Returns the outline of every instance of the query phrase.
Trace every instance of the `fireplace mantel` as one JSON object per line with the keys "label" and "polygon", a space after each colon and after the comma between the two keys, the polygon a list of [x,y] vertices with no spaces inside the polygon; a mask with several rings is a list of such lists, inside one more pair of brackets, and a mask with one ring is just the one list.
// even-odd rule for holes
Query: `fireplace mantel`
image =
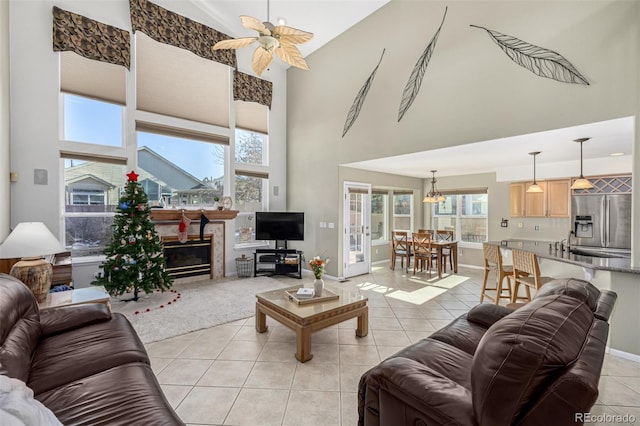
{"label": "fireplace mantel", "polygon": [[151,215],[150,213],[151,220],[156,222],[163,221],[181,221],[183,213],[188,218],[192,220],[199,220],[201,215],[204,214],[210,221],[219,220],[228,220],[235,219],[238,213],[238,210],[224,210],[202,209],[184,209],[165,208],[161,209],[151,209]]}

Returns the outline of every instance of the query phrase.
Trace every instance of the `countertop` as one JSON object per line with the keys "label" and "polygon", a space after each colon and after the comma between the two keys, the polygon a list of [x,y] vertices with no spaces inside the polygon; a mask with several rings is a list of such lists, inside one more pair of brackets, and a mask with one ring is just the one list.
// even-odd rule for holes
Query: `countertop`
{"label": "countertop", "polygon": [[503,240],[501,241],[488,241],[489,244],[497,245],[504,249],[511,249],[515,248],[534,252],[539,258],[554,260],[596,270],[603,270],[636,274],[640,274],[640,267],[632,267],[630,258],[606,258],[575,254],[558,250],[550,249],[551,241],[519,240]]}

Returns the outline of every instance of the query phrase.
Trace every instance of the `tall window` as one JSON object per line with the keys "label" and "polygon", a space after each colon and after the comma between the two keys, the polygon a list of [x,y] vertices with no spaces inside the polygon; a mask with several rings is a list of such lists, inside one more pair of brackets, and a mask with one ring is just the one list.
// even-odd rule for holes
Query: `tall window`
{"label": "tall window", "polygon": [[215,197],[222,198],[224,194],[224,171],[225,145],[179,137],[138,131],[138,172],[141,176],[137,179],[147,193],[150,205],[179,206],[212,206],[215,202]]}
{"label": "tall window", "polygon": [[104,247],[111,241],[113,220],[122,188],[125,170],[123,165],[113,164],[97,161],[91,161],[69,158],[65,158],[64,163],[65,207],[64,215],[65,225],[65,247],[70,250],[73,256],[89,256],[102,254]]}
{"label": "tall window", "polygon": [[395,191],[393,195],[393,230],[399,230],[410,231],[412,230],[413,216],[413,192],[401,192]]}
{"label": "tall window", "polygon": [[373,190],[371,200],[371,237],[372,243],[374,243],[388,240],[388,202],[389,196],[387,192]]}
{"label": "tall window", "polygon": [[261,243],[255,240],[255,212],[268,210],[268,196],[269,180],[267,135],[259,132],[241,129],[236,129],[235,136],[235,156],[236,168],[234,181],[235,191],[235,207],[239,212],[235,222],[235,245],[243,245]]}
{"label": "tall window", "polygon": [[487,240],[488,206],[488,194],[484,193],[477,193],[475,194],[457,194],[445,195],[446,200],[441,203],[434,203],[432,213],[432,225],[433,229],[454,230],[454,239],[469,243],[481,243]]}

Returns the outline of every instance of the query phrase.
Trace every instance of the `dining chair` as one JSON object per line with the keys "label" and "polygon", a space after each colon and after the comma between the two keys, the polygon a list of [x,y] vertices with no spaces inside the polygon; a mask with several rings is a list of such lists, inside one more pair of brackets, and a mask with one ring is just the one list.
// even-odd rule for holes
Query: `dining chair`
{"label": "dining chair", "polygon": [[404,231],[392,231],[390,261],[391,259],[390,269],[395,270],[396,258],[399,257],[401,258],[401,265],[404,269],[404,261],[406,258],[407,262],[406,271],[408,272],[409,265],[411,256],[412,256],[411,247],[412,242],[408,239],[408,232]]}
{"label": "dining chair", "polygon": [[[435,239],[441,241],[445,241],[454,242],[454,231],[448,230],[435,230]],[[453,270],[453,261],[451,251],[451,249],[447,248],[442,248],[442,264],[444,272],[446,272],[446,260],[448,257],[451,270]]]}
{"label": "dining chair", "polygon": [[432,238],[435,234],[435,231],[431,229],[420,229],[419,228],[418,233],[427,233],[431,234]]}
{"label": "dining chair", "polygon": [[431,272],[432,264],[434,260],[437,260],[437,251],[431,247],[432,237],[430,233],[419,233],[412,233],[412,239],[414,262],[413,274],[415,275],[418,268],[423,271],[425,267],[425,261],[427,264],[428,271]]}
{"label": "dining chair", "polygon": [[[513,267],[510,265],[503,265],[502,255],[499,247],[488,243],[483,243],[484,271],[483,281],[480,298],[480,303],[482,303],[485,296],[496,304],[499,304],[500,299],[507,299],[507,303],[511,302],[512,294],[511,280],[513,273]],[[496,287],[487,287],[488,276],[491,271],[496,271]],[[488,289],[490,291],[496,291],[495,297],[487,293]],[[503,284],[505,277],[507,280],[507,287],[503,289]]]}
{"label": "dining chair", "polygon": [[[513,267],[513,279],[514,285],[511,297],[511,303],[516,303],[519,299],[528,302],[531,300],[530,288],[536,291],[547,282],[553,280],[553,278],[540,275],[539,263],[535,253],[523,250],[516,249],[512,249]],[[522,284],[525,288],[526,296],[518,296],[518,290]]]}

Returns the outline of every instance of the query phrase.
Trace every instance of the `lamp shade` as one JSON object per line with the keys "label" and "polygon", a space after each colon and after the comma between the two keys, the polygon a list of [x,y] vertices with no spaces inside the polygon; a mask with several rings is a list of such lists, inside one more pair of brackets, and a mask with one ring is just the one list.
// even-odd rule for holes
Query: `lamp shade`
{"label": "lamp shade", "polygon": [[0,259],[13,258],[36,257],[53,254],[65,251],[64,247],[45,225],[43,222],[24,222],[18,224],[5,240],[0,246]]}

